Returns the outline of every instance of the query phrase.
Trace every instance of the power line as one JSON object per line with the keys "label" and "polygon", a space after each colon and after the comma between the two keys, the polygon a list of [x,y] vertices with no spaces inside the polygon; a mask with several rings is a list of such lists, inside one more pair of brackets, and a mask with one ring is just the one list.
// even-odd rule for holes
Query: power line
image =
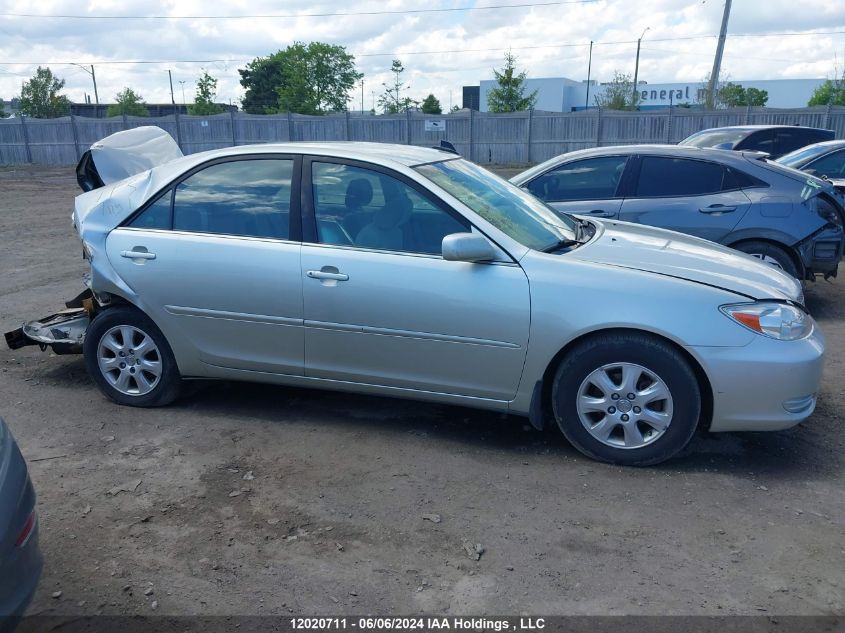
{"label": "power line", "polygon": [[22,17],[29,18],[95,20],[169,20],[202,19],[212,20],[225,19],[290,19],[308,17],[376,16],[385,15],[434,13],[539,7],[581,4],[593,4],[600,0],[559,0],[555,1],[521,4],[503,4],[483,6],[394,10],[385,10],[354,12],[335,12],[291,14],[214,15],[176,15],[172,16],[164,15],[95,15],[61,14],[0,13],[0,17]]}
{"label": "power line", "polygon": [[[552,49],[576,47],[589,47],[589,41],[575,43],[561,43],[518,47],[506,46],[487,48],[434,50],[370,53],[353,54],[356,58],[373,57],[387,57],[448,54],[482,52],[493,52],[505,50],[521,50]],[[148,60],[86,60],[86,63],[93,63],[98,65],[157,64],[249,63],[256,58],[222,58],[218,59],[182,59]],[[845,30],[831,31],[766,33],[758,34],[751,33],[737,34],[731,34],[731,37],[766,37],[809,36],[845,34]],[[661,38],[652,38],[649,42],[668,42],[710,39],[715,39],[715,35],[690,36]],[[7,61],[3,64],[10,65],[70,65],[79,62],[59,61]],[[615,45],[634,44],[638,40],[593,41],[593,45]]]}

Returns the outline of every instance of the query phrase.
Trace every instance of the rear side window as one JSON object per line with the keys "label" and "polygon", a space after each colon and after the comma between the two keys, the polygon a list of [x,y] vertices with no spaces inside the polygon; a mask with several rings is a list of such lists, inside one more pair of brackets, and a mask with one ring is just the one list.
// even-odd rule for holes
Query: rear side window
{"label": "rear side window", "polygon": [[154,229],[161,229],[168,230],[171,226],[171,213],[172,191],[170,189],[166,192],[131,221],[128,226],[135,228]]}
{"label": "rear side window", "polygon": [[575,161],[558,167],[536,178],[528,184],[529,191],[542,200],[549,202],[575,200],[614,198],[624,171],[627,160],[626,156],[606,156]]}
{"label": "rear side window", "polygon": [[255,159],[229,162],[212,165],[192,175],[176,186],[173,207],[173,229],[194,232],[281,239],[288,239],[293,159]]}
{"label": "rear side window", "polygon": [[650,156],[643,156],[636,191],[636,197],[674,197],[700,195],[720,192],[723,188],[725,170],[721,165],[706,161]]}
{"label": "rear side window", "polygon": [[818,139],[817,135],[811,131],[796,129],[792,130],[788,129],[777,129],[775,146],[778,154],[785,154],[810,144],[815,143]]}

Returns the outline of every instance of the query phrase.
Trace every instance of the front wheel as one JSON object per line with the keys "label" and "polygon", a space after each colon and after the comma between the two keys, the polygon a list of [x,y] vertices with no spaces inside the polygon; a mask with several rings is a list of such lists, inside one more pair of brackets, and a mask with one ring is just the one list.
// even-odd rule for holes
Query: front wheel
{"label": "front wheel", "polygon": [[674,456],[689,443],[697,427],[701,409],[701,395],[697,380],[688,362],[678,350],[658,338],[636,333],[599,335],[575,347],[563,360],[556,373],[552,391],[554,416],[563,434],[582,453],[597,460],[625,465],[640,466],[657,464]]}
{"label": "front wheel", "polygon": [[83,346],[83,351],[87,369],[105,395],[118,404],[142,407],[164,406],[178,397],[181,380],[172,350],[158,327],[145,315],[134,308],[122,306],[108,309],[98,314],[89,325]]}

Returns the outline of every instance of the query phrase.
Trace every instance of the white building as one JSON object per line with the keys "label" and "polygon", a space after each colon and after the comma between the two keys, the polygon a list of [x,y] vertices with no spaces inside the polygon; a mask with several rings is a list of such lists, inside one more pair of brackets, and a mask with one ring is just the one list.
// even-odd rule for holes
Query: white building
{"label": "white building", "polygon": [[[596,107],[595,96],[603,92],[604,86],[593,81],[589,89],[589,104],[587,104],[587,83],[566,78],[528,78],[525,83],[525,95],[538,90],[535,109],[554,112],[565,112],[585,109],[587,105],[591,108]],[[815,88],[824,82],[824,79],[783,79],[779,80],[731,80],[745,88],[754,87],[768,92],[767,108],[788,108],[805,107]],[[702,87],[701,81],[657,84],[649,84],[640,80],[639,86],[641,110],[665,108],[671,105],[688,104],[693,105],[703,100],[697,96]],[[481,80],[480,85],[480,111],[487,111],[487,92],[496,85],[496,80]]]}

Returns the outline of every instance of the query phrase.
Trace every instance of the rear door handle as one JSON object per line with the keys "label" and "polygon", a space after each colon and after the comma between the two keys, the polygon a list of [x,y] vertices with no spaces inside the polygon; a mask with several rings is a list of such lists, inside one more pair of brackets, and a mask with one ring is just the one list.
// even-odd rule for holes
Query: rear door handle
{"label": "rear door handle", "polygon": [[150,252],[137,250],[133,250],[129,251],[125,250],[120,252],[121,257],[132,259],[142,259],[151,260],[156,259],[156,254]]}
{"label": "rear door handle", "polygon": [[324,280],[347,281],[350,277],[346,274],[335,272],[330,272],[314,270],[307,270],[306,275],[310,278]]}
{"label": "rear door handle", "polygon": [[594,209],[588,212],[589,216],[608,218],[613,217],[614,213],[601,209]]}
{"label": "rear door handle", "polygon": [[698,209],[702,213],[709,214],[724,213],[728,213],[732,212],[736,210],[736,206],[732,206],[720,204],[714,204],[709,206]]}

